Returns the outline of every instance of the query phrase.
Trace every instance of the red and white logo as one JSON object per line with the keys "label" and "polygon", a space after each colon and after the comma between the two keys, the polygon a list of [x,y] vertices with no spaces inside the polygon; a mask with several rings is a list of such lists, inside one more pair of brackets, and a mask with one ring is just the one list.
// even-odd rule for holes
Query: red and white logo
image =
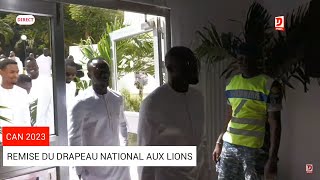
{"label": "red and white logo", "polygon": [[18,15],[16,18],[16,23],[20,25],[30,25],[34,24],[35,20],[35,17],[32,15]]}
{"label": "red and white logo", "polygon": [[285,25],[284,20],[284,16],[277,16],[279,17],[275,17],[275,30],[282,31],[284,31],[285,30],[284,23]]}
{"label": "red and white logo", "polygon": [[308,174],[312,174],[313,172],[313,164],[306,164],[306,173]]}

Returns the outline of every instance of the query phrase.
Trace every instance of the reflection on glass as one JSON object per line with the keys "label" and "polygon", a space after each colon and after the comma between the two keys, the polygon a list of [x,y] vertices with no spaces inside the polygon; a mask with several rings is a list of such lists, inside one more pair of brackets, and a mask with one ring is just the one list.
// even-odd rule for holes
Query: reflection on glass
{"label": "reflection on glass", "polygon": [[121,93],[124,97],[126,103],[125,110],[128,111],[139,112],[141,101],[158,86],[155,79],[154,52],[152,33],[146,33],[133,37],[116,42],[117,48],[117,54],[122,55],[117,57],[118,63],[117,69],[118,73],[118,77],[117,86]]}
{"label": "reflection on glass", "polygon": [[67,108],[71,108],[70,107],[75,98],[76,92],[77,94],[76,83],[77,79],[78,79],[84,76],[84,74],[79,72],[82,72],[82,68],[81,65],[75,63],[74,60],[73,56],[67,56],[69,57],[65,60],[65,64],[66,74],[65,72],[66,80],[66,104]]}
{"label": "reflection on glass", "polygon": [[51,135],[54,133],[54,110],[53,95],[52,72],[52,61],[50,53],[50,29],[50,18],[35,16],[35,23],[31,25],[17,25],[16,18],[19,14],[0,12],[0,22],[1,26],[0,31],[0,71],[1,75],[0,80],[1,85],[0,90],[0,126],[49,126]]}

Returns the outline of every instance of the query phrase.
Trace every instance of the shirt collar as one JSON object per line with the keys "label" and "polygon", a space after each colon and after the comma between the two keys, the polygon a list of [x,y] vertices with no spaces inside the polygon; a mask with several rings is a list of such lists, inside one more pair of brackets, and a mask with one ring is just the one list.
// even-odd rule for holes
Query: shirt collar
{"label": "shirt collar", "polygon": [[110,89],[108,86],[107,90],[107,93],[103,95],[100,95],[95,92],[93,88],[93,86],[90,87],[92,93],[96,98],[107,97],[108,94],[110,94]]}

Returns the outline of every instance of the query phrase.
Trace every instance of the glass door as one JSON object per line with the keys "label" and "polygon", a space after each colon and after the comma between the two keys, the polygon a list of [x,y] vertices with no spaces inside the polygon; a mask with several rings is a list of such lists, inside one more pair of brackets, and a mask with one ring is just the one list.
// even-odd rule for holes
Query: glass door
{"label": "glass door", "polygon": [[[124,12],[124,23],[125,27],[114,31],[110,33],[110,37],[112,46],[112,56],[113,76],[112,85],[114,89],[122,94],[125,102],[125,113],[128,124],[128,128],[129,136],[128,140],[130,145],[137,145],[137,136],[140,106],[144,98],[153,91],[164,83],[164,55],[165,19],[160,16],[149,15],[140,13]],[[131,167],[131,179],[137,179],[136,167]]]}
{"label": "glass door", "polygon": [[[67,145],[67,128],[65,98],[65,82],[63,30],[62,6],[54,2],[48,2],[40,0],[29,0],[28,2],[21,0],[0,0],[0,21],[1,25],[0,32],[0,52],[1,60],[10,59],[17,62],[19,72],[19,76],[16,80],[16,87],[25,91],[26,93],[20,96],[15,94],[4,96],[0,96],[0,106],[7,106],[9,110],[0,109],[0,115],[5,117],[11,120],[11,126],[18,126],[22,124],[16,119],[23,119],[28,126],[50,126],[50,145]],[[0,173],[0,179],[6,179],[18,177],[22,175],[43,171],[44,175],[46,170],[51,169],[50,173],[50,177],[56,177],[59,179],[68,179],[68,173],[67,168],[61,167],[4,167],[1,160]],[[16,111],[22,103],[28,104],[29,108],[23,108],[27,113],[22,114],[20,110]],[[6,82],[6,75],[2,72],[1,83]],[[4,121],[0,119],[0,126],[9,126]],[[2,146],[1,148],[0,159],[2,159]]]}
{"label": "glass door", "polygon": [[160,16],[148,15],[139,13],[125,12],[124,14],[126,27],[113,31],[110,36],[112,47],[113,76],[112,85],[115,90],[121,93],[125,100],[125,109],[130,133],[137,134],[138,114],[142,100],[150,93],[165,82],[164,54],[165,48],[164,46],[165,42],[165,19]]}

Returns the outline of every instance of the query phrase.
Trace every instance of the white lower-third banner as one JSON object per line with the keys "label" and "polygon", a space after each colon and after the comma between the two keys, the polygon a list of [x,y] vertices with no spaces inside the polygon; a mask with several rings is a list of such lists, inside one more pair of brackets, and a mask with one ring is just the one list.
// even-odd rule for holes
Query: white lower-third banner
{"label": "white lower-third banner", "polygon": [[196,146],[18,146],[3,146],[3,166],[79,166],[186,166],[197,166],[197,150]]}

